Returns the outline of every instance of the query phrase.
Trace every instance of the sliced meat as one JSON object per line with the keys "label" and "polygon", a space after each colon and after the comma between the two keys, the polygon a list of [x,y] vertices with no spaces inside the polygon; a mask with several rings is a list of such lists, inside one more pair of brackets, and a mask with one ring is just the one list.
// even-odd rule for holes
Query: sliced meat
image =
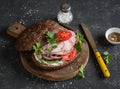
{"label": "sliced meat", "polygon": [[72,33],[72,37],[68,40],[58,43],[58,44],[57,48],[54,49],[51,53],[51,54],[64,55],[70,52],[74,45],[75,45],[76,41],[76,36],[74,32],[73,31],[69,31]]}

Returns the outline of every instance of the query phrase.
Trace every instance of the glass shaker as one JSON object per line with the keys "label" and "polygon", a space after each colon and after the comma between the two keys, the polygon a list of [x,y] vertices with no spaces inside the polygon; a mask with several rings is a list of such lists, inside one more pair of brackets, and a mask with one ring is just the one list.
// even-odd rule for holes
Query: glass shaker
{"label": "glass shaker", "polygon": [[60,8],[60,12],[59,10],[57,18],[59,22],[59,23],[68,24],[73,20],[73,15],[71,11],[71,6],[69,4],[65,3],[61,5]]}

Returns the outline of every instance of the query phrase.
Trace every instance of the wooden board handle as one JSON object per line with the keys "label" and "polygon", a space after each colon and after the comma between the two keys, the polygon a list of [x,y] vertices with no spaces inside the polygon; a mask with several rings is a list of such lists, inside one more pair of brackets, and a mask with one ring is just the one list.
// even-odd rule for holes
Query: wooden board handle
{"label": "wooden board handle", "polygon": [[17,38],[21,33],[22,32],[27,28],[23,25],[17,22],[15,22],[13,23],[9,26],[7,30],[7,34],[15,38]]}

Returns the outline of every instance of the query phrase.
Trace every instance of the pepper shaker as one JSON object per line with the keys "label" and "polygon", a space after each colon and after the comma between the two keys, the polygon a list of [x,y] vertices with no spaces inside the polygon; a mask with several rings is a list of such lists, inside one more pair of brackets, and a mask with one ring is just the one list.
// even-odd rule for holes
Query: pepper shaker
{"label": "pepper shaker", "polygon": [[60,8],[60,12],[59,10],[57,18],[59,23],[68,24],[73,20],[73,15],[71,11],[71,6],[69,4],[65,3],[61,5]]}

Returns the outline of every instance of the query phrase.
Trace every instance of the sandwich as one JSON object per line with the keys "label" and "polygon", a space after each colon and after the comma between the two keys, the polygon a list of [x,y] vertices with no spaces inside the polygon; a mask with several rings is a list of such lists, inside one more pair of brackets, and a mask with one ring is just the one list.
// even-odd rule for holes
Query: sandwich
{"label": "sandwich", "polygon": [[29,55],[32,59],[32,63],[38,67],[45,70],[55,70],[63,68],[73,62],[76,58],[79,53],[80,53],[81,49],[81,45],[84,41],[83,36],[77,31],[73,31],[62,26],[56,22],[50,19],[46,19],[48,20],[43,20],[36,23],[31,26],[22,32],[17,39],[16,44],[16,49],[22,53],[27,53],[31,55]]}
{"label": "sandwich", "polygon": [[50,19],[46,19],[46,20],[39,21],[36,23],[27,28],[21,24],[16,22],[9,26],[7,32],[9,35],[14,37],[17,38],[15,47],[20,53],[21,61],[26,70],[35,75],[39,77],[47,80],[56,81],[61,81],[69,79],[75,77],[81,70],[81,65],[83,69],[83,67],[85,67],[88,61],[89,55],[89,48],[87,43],[84,39],[82,35],[76,30],[70,27],[68,27],[62,24],[62,25]]}

